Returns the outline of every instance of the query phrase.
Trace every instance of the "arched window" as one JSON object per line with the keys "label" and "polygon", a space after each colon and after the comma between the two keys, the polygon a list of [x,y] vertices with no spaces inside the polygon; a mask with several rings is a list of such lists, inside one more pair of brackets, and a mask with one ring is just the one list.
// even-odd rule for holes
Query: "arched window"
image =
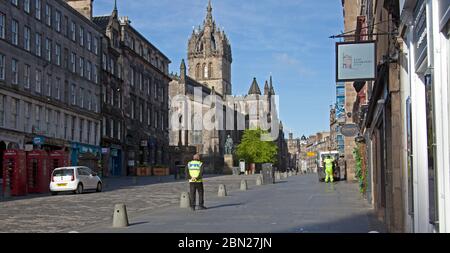
{"label": "arched window", "polygon": [[203,133],[201,129],[202,129],[201,122],[203,122],[203,118],[197,113],[196,112],[193,116],[192,114],[192,123],[191,127],[192,131],[190,131],[191,144],[194,145],[201,145],[203,142],[202,133]]}
{"label": "arched window", "polygon": [[196,72],[195,73],[196,79],[199,79],[201,75],[200,72],[201,74],[200,70],[201,72],[200,67],[201,67],[199,62],[196,66]]}
{"label": "arched window", "polygon": [[204,62],[203,67],[203,78],[208,78],[208,69],[206,64]]}
{"label": "arched window", "polygon": [[209,63],[208,68],[208,73],[209,75],[207,76],[211,78],[213,76],[212,63]]}

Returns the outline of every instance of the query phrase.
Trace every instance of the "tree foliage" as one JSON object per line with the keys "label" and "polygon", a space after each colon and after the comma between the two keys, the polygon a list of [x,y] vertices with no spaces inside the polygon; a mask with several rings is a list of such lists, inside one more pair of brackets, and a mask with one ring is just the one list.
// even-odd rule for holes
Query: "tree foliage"
{"label": "tree foliage", "polygon": [[242,142],[238,145],[236,153],[239,159],[243,159],[248,163],[276,163],[277,158],[278,149],[277,145],[272,141],[264,141],[260,139],[263,134],[267,134],[267,132],[258,129],[256,130],[245,130],[243,136]]}

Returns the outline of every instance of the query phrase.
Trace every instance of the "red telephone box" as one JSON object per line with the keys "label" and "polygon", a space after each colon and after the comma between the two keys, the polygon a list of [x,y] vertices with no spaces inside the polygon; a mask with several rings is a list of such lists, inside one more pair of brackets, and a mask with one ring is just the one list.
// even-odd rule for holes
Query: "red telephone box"
{"label": "red telephone box", "polygon": [[28,153],[27,157],[28,181],[28,193],[45,193],[49,192],[50,175],[49,172],[49,157],[47,152],[43,150],[35,150]]}
{"label": "red telephone box", "polygon": [[9,191],[11,196],[23,196],[27,194],[27,180],[26,159],[26,155],[25,151],[19,150],[5,150],[3,157],[3,168],[4,166],[3,175],[3,192]]}
{"label": "red telephone box", "polygon": [[67,152],[60,150],[56,150],[58,151],[53,151],[49,153],[49,164],[50,176],[54,169],[62,167],[66,167],[69,166],[69,155]]}

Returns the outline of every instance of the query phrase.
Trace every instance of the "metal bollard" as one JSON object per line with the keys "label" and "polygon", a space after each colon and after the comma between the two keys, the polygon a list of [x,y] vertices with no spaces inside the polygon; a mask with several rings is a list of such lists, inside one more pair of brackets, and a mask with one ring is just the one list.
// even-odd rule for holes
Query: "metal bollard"
{"label": "metal bollard", "polygon": [[180,199],[180,208],[189,208],[190,206],[190,198],[189,193],[185,192],[182,192]]}
{"label": "metal bollard", "polygon": [[219,186],[218,193],[218,197],[226,197],[227,195],[227,193],[226,186],[222,184],[220,185]]}
{"label": "metal bollard", "polygon": [[137,178],[135,175],[133,178],[133,184],[136,185],[137,183]]}
{"label": "metal bollard", "polygon": [[128,227],[129,225],[126,207],[125,204],[116,204],[114,209],[113,222],[113,227],[116,228],[121,228]]}
{"label": "metal bollard", "polygon": [[256,184],[257,186],[261,186],[263,183],[262,177],[260,176],[258,176],[256,180]]}
{"label": "metal bollard", "polygon": [[240,186],[240,190],[242,191],[246,191],[248,189],[247,185],[247,181],[246,180],[242,180]]}

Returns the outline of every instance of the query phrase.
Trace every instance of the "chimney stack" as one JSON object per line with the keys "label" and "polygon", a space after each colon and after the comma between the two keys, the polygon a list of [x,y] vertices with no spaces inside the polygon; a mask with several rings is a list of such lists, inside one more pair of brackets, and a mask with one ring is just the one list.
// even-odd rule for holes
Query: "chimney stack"
{"label": "chimney stack", "polygon": [[90,20],[92,20],[93,12],[93,4],[94,0],[65,0],[69,5],[83,15]]}

